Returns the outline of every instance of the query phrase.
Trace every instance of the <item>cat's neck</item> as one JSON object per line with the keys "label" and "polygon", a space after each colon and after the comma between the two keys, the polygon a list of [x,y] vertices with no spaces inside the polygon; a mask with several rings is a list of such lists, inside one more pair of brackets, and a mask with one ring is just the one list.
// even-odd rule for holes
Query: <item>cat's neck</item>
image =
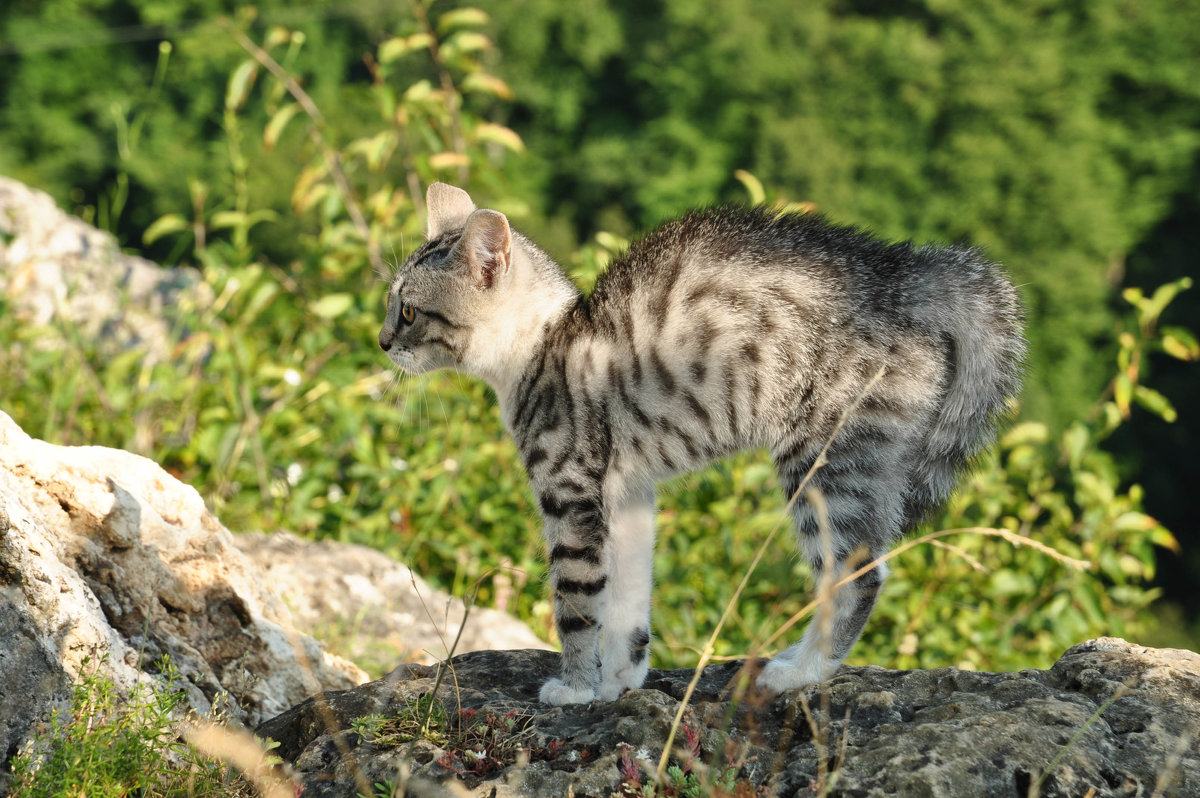
{"label": "cat's neck", "polygon": [[491,386],[496,393],[504,417],[507,423],[512,396],[522,376],[542,350],[546,338],[580,301],[581,294],[556,264],[540,252],[522,252],[515,249],[513,280],[499,315],[476,330],[481,350],[486,346],[487,358],[476,364],[472,371]]}

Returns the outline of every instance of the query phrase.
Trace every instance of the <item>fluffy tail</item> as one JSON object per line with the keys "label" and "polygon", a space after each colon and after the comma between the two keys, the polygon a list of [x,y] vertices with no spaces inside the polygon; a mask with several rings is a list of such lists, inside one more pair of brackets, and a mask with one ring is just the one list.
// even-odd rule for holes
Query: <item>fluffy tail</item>
{"label": "fluffy tail", "polygon": [[949,377],[938,414],[917,455],[906,510],[906,522],[909,529],[924,520],[927,515],[947,499],[962,468],[994,438],[996,424],[1007,403],[1019,391],[1026,347],[1022,334],[1023,312],[1015,288],[996,264],[986,261],[976,249],[953,247],[939,252],[945,275],[941,302],[932,305],[927,322],[936,329],[941,329],[947,358]]}

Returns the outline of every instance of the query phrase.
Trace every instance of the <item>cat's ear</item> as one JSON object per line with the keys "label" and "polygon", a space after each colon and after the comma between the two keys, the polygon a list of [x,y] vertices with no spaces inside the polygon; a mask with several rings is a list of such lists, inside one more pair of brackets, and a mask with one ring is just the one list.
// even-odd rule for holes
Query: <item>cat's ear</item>
{"label": "cat's ear", "polygon": [[512,240],[510,228],[507,219],[503,214],[493,210],[477,210],[470,215],[466,222],[462,237],[457,246],[461,255],[460,261],[468,271],[470,279],[477,287],[490,288],[506,279],[510,273]]}
{"label": "cat's ear", "polygon": [[469,195],[461,189],[436,181],[428,187],[426,197],[427,220],[426,239],[432,240],[446,231],[463,226],[467,217],[477,209]]}

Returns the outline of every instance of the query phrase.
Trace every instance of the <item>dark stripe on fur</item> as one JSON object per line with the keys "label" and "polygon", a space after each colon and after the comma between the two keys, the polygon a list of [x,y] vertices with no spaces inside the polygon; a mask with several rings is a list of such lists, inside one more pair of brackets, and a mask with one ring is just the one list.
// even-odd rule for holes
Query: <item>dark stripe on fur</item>
{"label": "dark stripe on fur", "polygon": [[630,646],[630,660],[634,665],[639,664],[647,658],[650,639],[649,630],[641,629],[636,631],[631,635]]}
{"label": "dark stripe on fur", "polygon": [[525,456],[525,466],[527,471],[531,471],[536,466],[548,458],[548,454],[544,449],[539,447],[535,447]]}
{"label": "dark stripe on fur", "polygon": [[659,383],[665,392],[669,394],[674,393],[676,385],[674,377],[661,358],[656,348],[652,347],[650,354],[651,363],[653,367]]}
{"label": "dark stripe on fur", "polygon": [[559,593],[581,594],[590,596],[597,595],[605,588],[608,578],[603,576],[595,580],[585,581],[566,579],[557,580],[555,587]]}
{"label": "dark stripe on fur", "polygon": [[559,544],[551,549],[549,556],[551,562],[562,560],[572,560],[586,562],[595,565],[599,565],[601,561],[600,546],[593,545],[576,547],[563,544]]}
{"label": "dark stripe on fur", "polygon": [[418,311],[426,317],[452,329],[458,330],[465,329],[469,329],[471,326],[450,321],[447,317],[442,314],[435,311],[425,310]]}
{"label": "dark stripe on fur", "polygon": [[693,394],[689,392],[685,392],[684,397],[689,409],[696,418],[706,427],[711,427],[711,419],[708,412]]}
{"label": "dark stripe on fur", "polygon": [[585,616],[574,615],[567,617],[559,617],[556,619],[560,637],[570,634],[577,633],[593,627],[596,623],[595,619]]}
{"label": "dark stripe on fur", "polygon": [[[623,404],[630,410],[638,424],[646,429],[651,429],[654,425],[649,417],[636,402],[630,394],[624,380],[618,374],[617,385],[618,395]],[[638,447],[640,451],[640,443]]]}

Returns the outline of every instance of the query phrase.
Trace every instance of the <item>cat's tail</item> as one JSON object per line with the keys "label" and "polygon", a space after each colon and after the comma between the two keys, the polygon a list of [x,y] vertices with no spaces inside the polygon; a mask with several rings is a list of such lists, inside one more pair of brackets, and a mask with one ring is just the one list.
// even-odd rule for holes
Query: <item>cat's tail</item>
{"label": "cat's tail", "polygon": [[924,320],[931,328],[941,330],[949,375],[938,414],[918,453],[906,505],[906,526],[911,529],[948,498],[963,467],[993,440],[997,422],[1019,390],[1027,345],[1022,333],[1024,315],[1017,292],[999,266],[986,260],[977,249],[953,247],[939,250],[935,256],[943,268],[935,271],[945,277],[934,289],[937,299],[926,304],[928,317]]}

